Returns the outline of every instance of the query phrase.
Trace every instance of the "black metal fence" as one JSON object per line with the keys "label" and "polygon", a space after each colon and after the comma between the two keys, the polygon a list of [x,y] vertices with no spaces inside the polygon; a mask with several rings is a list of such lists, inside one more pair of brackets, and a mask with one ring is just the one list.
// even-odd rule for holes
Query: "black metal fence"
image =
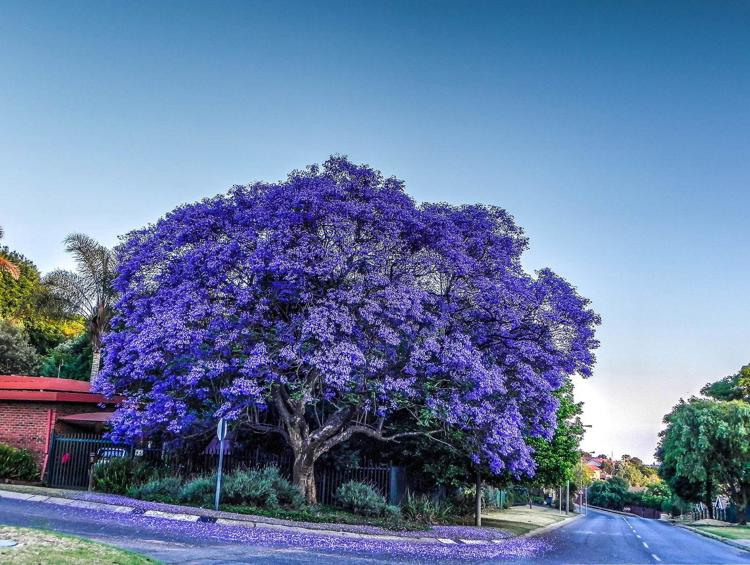
{"label": "black metal fence", "polygon": [[[209,475],[215,473],[218,465],[218,453],[203,453],[187,456],[183,454],[165,451],[160,448],[134,448],[130,446],[116,444],[92,433],[71,435],[53,435],[47,471],[47,483],[54,487],[83,489],[89,486],[90,472],[95,460],[113,457],[143,457],[157,465],[168,468],[172,474],[187,477],[198,475]],[[340,485],[352,480],[369,483],[391,503],[400,501],[404,491],[403,468],[369,462],[364,465],[340,468],[318,464],[315,470],[318,503],[329,505],[334,503],[336,491]],[[230,473],[238,469],[259,468],[271,465],[278,467],[282,475],[291,479],[293,459],[290,453],[271,453],[258,447],[252,449],[234,450],[224,456],[224,473]]]}
{"label": "black metal fence", "polygon": [[94,434],[78,434],[62,436],[53,434],[52,438],[47,470],[47,483],[54,487],[77,488],[88,488],[91,467],[100,450],[117,450],[117,455],[110,451],[109,456],[132,455],[132,449],[128,446],[119,446]]}
{"label": "black metal fence", "polygon": [[389,465],[371,465],[366,466],[341,468],[325,467],[317,468],[315,474],[318,503],[330,505],[334,503],[336,491],[339,486],[349,481],[363,482],[371,485],[388,500],[392,500],[390,475],[396,468]]}

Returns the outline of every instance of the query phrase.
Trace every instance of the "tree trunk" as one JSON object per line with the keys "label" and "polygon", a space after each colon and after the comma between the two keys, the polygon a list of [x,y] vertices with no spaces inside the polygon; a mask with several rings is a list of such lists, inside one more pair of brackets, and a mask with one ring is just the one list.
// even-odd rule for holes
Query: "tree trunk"
{"label": "tree trunk", "polygon": [[741,488],[741,503],[738,509],[738,519],[740,525],[747,525],[747,516],[748,496],[746,488]]}
{"label": "tree trunk", "polygon": [[714,509],[712,496],[712,492],[713,488],[712,481],[708,480],[710,481],[706,481],[705,487],[704,502],[707,507],[709,518],[712,519],[714,518]]}
{"label": "tree trunk", "polygon": [[99,371],[101,362],[101,351],[99,347],[93,348],[92,353],[92,363],[90,377],[90,379],[92,382],[97,375]]}
{"label": "tree trunk", "polygon": [[292,480],[293,484],[299,488],[305,498],[306,503],[313,505],[317,503],[317,496],[314,472],[314,461],[312,454],[303,449],[299,451],[295,450],[294,456],[293,475]]}

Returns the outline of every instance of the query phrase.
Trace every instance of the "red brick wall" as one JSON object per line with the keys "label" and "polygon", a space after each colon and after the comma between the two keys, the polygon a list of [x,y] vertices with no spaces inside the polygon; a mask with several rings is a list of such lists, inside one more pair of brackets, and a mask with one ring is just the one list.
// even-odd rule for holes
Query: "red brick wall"
{"label": "red brick wall", "polygon": [[[48,432],[49,411],[54,409],[56,417],[83,412],[92,412],[100,410],[96,404],[73,403],[33,402],[20,401],[0,400],[0,442],[16,447],[30,450],[39,464],[43,463]],[[77,429],[64,422],[55,422],[55,432],[60,433],[69,433]]]}

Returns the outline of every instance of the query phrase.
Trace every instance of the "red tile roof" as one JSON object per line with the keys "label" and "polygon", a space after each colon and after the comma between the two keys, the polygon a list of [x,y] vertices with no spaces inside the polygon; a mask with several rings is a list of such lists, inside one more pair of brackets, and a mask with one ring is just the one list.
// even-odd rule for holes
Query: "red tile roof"
{"label": "red tile roof", "polygon": [[112,403],[112,400],[108,400],[100,394],[91,393],[90,382],[67,379],[13,375],[0,376],[0,399],[7,400],[57,402]]}

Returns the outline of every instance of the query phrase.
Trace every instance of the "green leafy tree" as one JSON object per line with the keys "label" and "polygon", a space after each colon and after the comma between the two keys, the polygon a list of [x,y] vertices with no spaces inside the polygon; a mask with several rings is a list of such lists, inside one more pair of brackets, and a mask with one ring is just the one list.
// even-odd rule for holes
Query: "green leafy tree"
{"label": "green leafy tree", "polygon": [[28,341],[26,337],[21,329],[8,322],[0,321],[0,374],[35,374],[40,364],[40,357]]}
{"label": "green leafy tree", "polygon": [[690,502],[703,501],[707,506],[713,518],[713,497],[718,491],[721,480],[721,465],[719,455],[720,446],[716,442],[716,434],[718,427],[722,425],[723,415],[720,401],[691,398],[688,402],[682,401],[664,418],[665,428],[661,433],[656,455],[661,464],[659,474],[679,497]]}
{"label": "green leafy tree", "polygon": [[42,376],[57,377],[80,380],[88,380],[91,370],[92,353],[89,336],[83,333],[78,336],[62,343],[47,353],[43,360],[40,372]]}
{"label": "green leafy tree", "polygon": [[92,353],[91,378],[97,375],[100,366],[102,338],[110,323],[115,295],[112,285],[116,272],[116,259],[112,251],[85,234],[75,233],[65,237],[66,250],[74,257],[77,267],[75,272],[59,269],[48,274],[44,280],[51,290],[54,297],[65,313],[72,317],[80,317],[86,320]]}
{"label": "green leafy tree", "polygon": [[35,309],[41,283],[40,273],[34,263],[22,255],[3,246],[0,250],[0,257],[7,261],[12,262],[15,266],[15,276],[10,272],[0,269],[0,319],[10,320],[18,322],[30,316]]}
{"label": "green leafy tree", "polygon": [[[17,279],[20,274],[20,270],[17,264],[13,260],[4,253],[0,251],[0,273],[7,273],[11,278]],[[0,241],[4,236],[4,231],[1,225],[0,228]]]}
{"label": "green leafy tree", "polygon": [[646,478],[640,469],[638,465],[629,460],[622,460],[615,463],[615,469],[614,476],[622,478],[627,481],[630,485],[637,486],[642,486],[646,483]]}
{"label": "green leafy tree", "polygon": [[701,390],[702,394],[714,399],[727,401],[736,400],[746,400],[750,399],[750,364],[746,364],[736,374],[730,375],[712,383],[705,385]]}
{"label": "green leafy tree", "polygon": [[540,438],[531,438],[527,441],[534,451],[534,459],[537,468],[534,476],[530,482],[530,486],[547,487],[557,486],[568,480],[575,482],[577,477],[576,468],[580,461],[579,446],[584,434],[584,428],[580,418],[583,408],[583,404],[575,401],[573,384],[569,379],[555,394],[559,402],[556,414],[557,426],[551,441]]}
{"label": "green leafy tree", "polygon": [[589,490],[588,497],[589,503],[595,506],[617,510],[622,510],[627,500],[629,484],[623,479],[618,477],[614,477],[605,481],[594,481]]}
{"label": "green leafy tree", "polygon": [[10,322],[23,331],[28,341],[34,348],[38,354],[44,356],[47,352],[61,343],[83,332],[83,326],[79,320],[67,316],[56,308],[54,302],[50,300],[49,289],[43,284],[39,271],[34,263],[21,254],[6,248],[0,248],[0,254],[13,262],[17,266],[18,277],[13,277],[9,273],[0,271],[0,318]]}
{"label": "green leafy tree", "polygon": [[737,507],[740,524],[746,524],[748,504],[750,497],[750,404],[742,401],[716,402],[716,420],[712,422],[714,426],[712,437],[714,445],[712,451],[719,469],[719,480]]}

